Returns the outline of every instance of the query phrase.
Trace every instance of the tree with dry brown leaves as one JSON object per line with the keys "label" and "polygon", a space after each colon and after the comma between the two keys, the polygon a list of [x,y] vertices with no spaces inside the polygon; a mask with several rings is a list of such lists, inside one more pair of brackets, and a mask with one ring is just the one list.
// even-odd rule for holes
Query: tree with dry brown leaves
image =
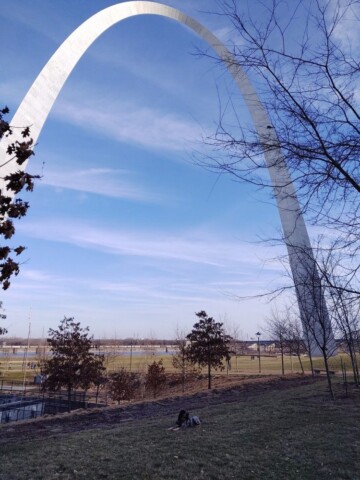
{"label": "tree with dry brown leaves", "polygon": [[[25,250],[26,246],[14,246],[9,242],[15,234],[14,219],[20,219],[26,215],[30,204],[18,197],[14,199],[13,197],[18,195],[23,191],[32,192],[34,187],[34,180],[40,177],[37,175],[32,175],[22,171],[20,167],[27,161],[30,156],[34,155],[33,148],[33,142],[30,136],[30,127],[21,127],[22,142],[17,140],[9,144],[6,152],[7,157],[0,166],[0,176],[1,174],[1,169],[10,162],[14,162],[19,166],[18,170],[2,178],[5,182],[5,188],[0,191],[0,235],[5,243],[0,248],[0,284],[4,290],[8,289],[10,285],[10,280],[13,275],[18,276],[20,269],[18,258],[21,253]],[[0,110],[0,140],[4,137],[11,137],[15,127],[10,125],[5,119],[10,110],[6,107]]]}

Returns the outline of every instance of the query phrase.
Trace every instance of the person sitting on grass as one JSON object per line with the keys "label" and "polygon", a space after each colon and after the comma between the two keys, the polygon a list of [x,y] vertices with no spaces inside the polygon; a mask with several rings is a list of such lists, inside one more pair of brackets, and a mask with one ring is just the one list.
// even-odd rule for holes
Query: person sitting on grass
{"label": "person sitting on grass", "polygon": [[182,427],[193,427],[201,424],[201,422],[198,416],[194,415],[195,416],[190,416],[188,411],[182,410],[179,413],[178,418],[176,424],[179,428]]}

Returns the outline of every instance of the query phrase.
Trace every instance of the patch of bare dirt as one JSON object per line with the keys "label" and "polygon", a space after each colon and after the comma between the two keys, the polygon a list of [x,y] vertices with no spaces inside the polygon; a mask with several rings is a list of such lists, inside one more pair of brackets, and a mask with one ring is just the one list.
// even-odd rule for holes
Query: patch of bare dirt
{"label": "patch of bare dirt", "polygon": [[205,406],[245,401],[251,397],[258,396],[270,390],[281,390],[312,383],[319,380],[309,376],[302,376],[298,375],[281,377],[277,376],[265,377],[238,377],[234,375],[227,377],[221,376],[213,378],[213,390],[206,390],[207,383],[206,379],[197,380],[188,385],[186,393],[182,394],[179,386],[173,388],[164,395],[154,400],[142,401],[96,409],[80,410],[54,416],[45,416],[37,419],[0,425],[0,444],[15,441],[48,437],[66,434],[91,429],[109,429],[117,427],[121,423],[137,419],[168,415],[172,415],[175,419],[179,410],[184,408],[190,411],[198,411]]}

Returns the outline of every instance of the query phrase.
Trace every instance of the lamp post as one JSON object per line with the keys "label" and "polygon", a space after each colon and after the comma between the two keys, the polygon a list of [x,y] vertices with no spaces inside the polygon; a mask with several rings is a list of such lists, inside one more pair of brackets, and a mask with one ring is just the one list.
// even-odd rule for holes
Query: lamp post
{"label": "lamp post", "polygon": [[258,353],[259,369],[259,373],[261,373],[261,364],[260,347],[260,339],[261,333],[259,332],[257,332],[256,335],[258,338]]}
{"label": "lamp post", "polygon": [[131,373],[132,368],[132,364],[133,348],[133,340],[131,337],[130,350],[130,364],[129,369]]}

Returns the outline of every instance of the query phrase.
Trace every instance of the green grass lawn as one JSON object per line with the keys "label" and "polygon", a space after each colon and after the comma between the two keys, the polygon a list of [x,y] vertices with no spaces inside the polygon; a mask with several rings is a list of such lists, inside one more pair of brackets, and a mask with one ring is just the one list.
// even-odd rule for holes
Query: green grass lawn
{"label": "green grass lawn", "polygon": [[201,426],[175,432],[166,429],[173,424],[177,414],[149,419],[135,420],[114,426],[111,430],[102,430],[95,427],[82,432],[67,434],[54,433],[55,436],[39,440],[23,439],[3,445],[0,452],[0,480],[101,479],[165,479],[183,480],[210,479],[223,480],[232,479],[301,480],[360,479],[360,438],[359,434],[360,414],[359,393],[354,394],[358,397],[339,399],[333,402],[328,399],[325,382],[279,391],[268,391],[264,394],[251,397],[237,403],[208,406],[202,401],[195,413],[199,414],[203,421]]}

